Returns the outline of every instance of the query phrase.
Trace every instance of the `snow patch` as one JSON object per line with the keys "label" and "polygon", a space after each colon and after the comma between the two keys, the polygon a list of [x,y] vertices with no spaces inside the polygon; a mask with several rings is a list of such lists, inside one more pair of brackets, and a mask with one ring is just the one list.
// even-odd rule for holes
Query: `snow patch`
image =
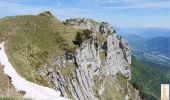
{"label": "snow patch", "polygon": [[60,92],[58,91],[56,91],[47,87],[41,86],[37,84],[30,82],[21,77],[16,71],[13,67],[11,63],[9,61],[7,56],[5,52],[4,46],[4,42],[0,44],[0,61],[1,65],[4,65],[4,73],[10,77],[11,77],[11,82],[12,80],[11,84],[15,87],[16,91],[25,91],[26,93],[24,94],[24,98],[28,98],[36,100],[66,100],[65,98],[61,97],[60,96]]}

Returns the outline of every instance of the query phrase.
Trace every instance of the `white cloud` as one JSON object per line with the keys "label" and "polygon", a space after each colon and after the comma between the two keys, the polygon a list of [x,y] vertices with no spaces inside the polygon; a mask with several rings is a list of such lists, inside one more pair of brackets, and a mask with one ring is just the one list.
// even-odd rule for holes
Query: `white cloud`
{"label": "white cloud", "polygon": [[38,11],[47,9],[49,8],[42,7],[38,6],[40,7],[34,7],[36,8],[27,6],[17,3],[13,3],[9,2],[0,1],[0,11],[3,12],[17,14],[30,13],[34,13]]}
{"label": "white cloud", "polygon": [[[84,8],[79,7],[77,10],[76,5],[76,4],[72,4],[70,5],[75,5],[74,7],[69,7],[69,6],[62,8],[60,8],[62,4],[63,1],[61,0],[56,0],[59,2],[56,5],[56,7],[44,6],[30,6],[22,4],[21,2],[24,2],[21,0],[1,0],[0,3],[0,12],[2,12],[14,14],[31,14],[40,12],[45,10],[49,10],[53,12],[60,12],[64,14],[65,11],[67,11],[67,13],[75,12],[86,13],[84,12],[89,12],[88,8],[84,7]],[[136,2],[136,0],[134,0],[132,3],[132,0],[74,0],[72,1],[77,1],[77,4],[80,3],[82,3],[82,5],[85,5],[93,7],[94,6],[100,8],[98,9],[103,8],[120,9],[133,9],[138,8],[143,9],[158,8],[170,8],[170,1],[162,1],[158,0],[157,2],[143,2],[147,0],[145,0],[142,2],[139,0],[141,2]]]}
{"label": "white cloud", "polygon": [[[23,1],[19,0],[0,0],[0,17],[5,16],[12,15],[18,15],[33,14],[37,14],[43,11],[49,10],[50,11],[56,16],[60,19],[64,20],[68,18],[78,18],[76,17],[85,18],[93,18],[102,21],[111,21],[111,23],[113,19],[113,24],[117,24],[119,26],[122,19],[125,19],[119,16],[127,16],[129,19],[130,20],[126,23],[122,21],[122,26],[129,26],[130,23],[133,26],[139,25],[144,26],[152,26],[150,25],[146,25],[143,23],[135,24],[136,22],[133,22],[133,16],[128,15],[124,14],[121,11],[117,13],[119,14],[113,13],[111,12],[115,12],[120,10],[118,9],[143,9],[147,11],[148,10],[154,9],[154,11],[161,8],[169,9],[170,7],[170,1],[161,1],[157,0],[157,2],[145,2],[141,0],[138,0],[139,2],[135,2],[136,0],[133,2],[130,0],[104,0],[106,1],[97,0],[91,1],[93,0],[73,0],[76,4],[65,4],[66,1],[60,0],[56,0],[58,1],[58,5],[56,2],[56,6],[36,5],[27,5],[23,3],[20,3]],[[154,21],[151,22],[155,23],[158,22],[163,23],[168,23],[166,20],[166,22],[162,19],[161,20],[165,22],[161,22],[159,20],[159,18],[155,18]],[[163,16],[168,15],[169,12],[167,12],[167,14],[160,15],[161,17],[162,18],[169,18]],[[163,25],[165,24],[160,24],[159,27],[163,26],[169,26],[169,24]],[[114,18],[115,18],[118,20],[116,23]],[[142,16],[141,15],[141,19],[145,16],[146,15]],[[111,18],[114,16],[118,16],[120,17],[117,17]],[[150,17],[146,17],[146,21],[148,18]],[[127,21],[128,19],[125,18],[126,20],[124,21]],[[136,21],[138,22],[142,22],[141,20],[140,21]],[[155,14],[153,16],[158,14],[153,13]],[[163,11],[161,14],[164,13]],[[94,3],[97,2],[97,4]],[[134,16],[136,14],[135,12]],[[9,2],[12,1],[14,2]],[[79,5],[81,4],[82,6]],[[30,0],[32,1],[34,0]],[[94,6],[94,10],[93,8]],[[131,18],[132,16],[132,20]]]}
{"label": "white cloud", "polygon": [[142,9],[149,8],[160,8],[158,9],[165,8],[170,8],[170,0],[75,0],[73,1],[81,2],[83,4],[89,4],[89,6],[102,7],[108,7],[120,9],[124,9],[135,8],[144,8]]}
{"label": "white cloud", "polygon": [[149,8],[160,8],[158,9],[163,8],[170,8],[170,2],[151,2],[147,3],[135,3],[131,5],[122,7],[125,8],[144,8],[142,9]]}
{"label": "white cloud", "polygon": [[170,1],[166,1],[168,2],[123,2],[121,3],[126,5],[121,5],[107,4],[109,3],[105,4],[101,4],[101,7],[108,8],[124,9],[130,9],[135,8],[133,9],[138,8],[143,9],[152,8],[159,9],[166,8],[170,8]]}
{"label": "white cloud", "polygon": [[[90,16],[91,12],[89,9],[79,8],[78,9],[73,7],[61,7],[62,2],[60,1],[62,0],[59,0],[59,3],[52,7],[48,6],[36,6],[38,5],[31,6],[25,5],[21,3],[12,2],[8,2],[8,0],[6,1],[2,0],[4,1],[0,1],[0,12],[5,13],[5,15],[1,15],[0,18],[4,16],[18,15],[33,14],[37,14],[43,11],[48,11],[52,12],[55,16],[60,17],[60,19],[64,20],[71,17],[86,17]],[[12,0],[14,1],[16,0]]]}
{"label": "white cloud", "polygon": [[146,24],[142,27],[149,28],[165,28],[170,29],[170,26],[169,25],[165,25],[157,24],[150,23]]}

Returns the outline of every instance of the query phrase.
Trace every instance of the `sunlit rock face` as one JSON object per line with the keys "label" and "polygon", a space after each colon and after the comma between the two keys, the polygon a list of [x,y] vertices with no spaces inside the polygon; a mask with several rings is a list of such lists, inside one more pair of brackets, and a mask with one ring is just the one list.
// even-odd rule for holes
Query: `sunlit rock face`
{"label": "sunlit rock face", "polygon": [[[73,28],[80,29],[87,29],[92,30],[94,35],[90,38],[86,40],[73,52],[67,53],[56,58],[53,62],[53,67],[49,67],[48,65],[44,65],[39,72],[41,76],[49,82],[56,90],[60,90],[63,96],[71,99],[82,100],[97,100],[101,99],[103,100],[107,99],[116,100],[122,100],[126,99],[127,100],[134,97],[138,100],[140,99],[138,91],[134,89],[128,82],[131,77],[131,73],[129,65],[131,64],[131,53],[130,49],[126,40],[116,34],[116,33],[108,23],[104,22],[100,23],[87,19],[72,19],[67,21],[63,23],[68,25],[68,24],[73,26]],[[96,38],[97,36],[105,40],[104,41]]]}

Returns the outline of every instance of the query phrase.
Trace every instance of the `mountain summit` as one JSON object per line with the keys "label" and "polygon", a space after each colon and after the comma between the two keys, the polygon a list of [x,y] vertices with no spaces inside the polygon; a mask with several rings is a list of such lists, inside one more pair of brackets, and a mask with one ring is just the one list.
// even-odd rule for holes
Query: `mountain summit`
{"label": "mountain summit", "polygon": [[47,16],[53,16],[51,12],[49,11],[45,11],[43,12],[42,12],[38,15]]}
{"label": "mountain summit", "polygon": [[91,19],[80,18],[78,19],[75,18],[67,20],[63,22],[57,20],[50,12],[46,11],[36,15],[27,15],[21,16],[7,17],[0,19],[0,27],[4,27],[0,31],[0,42],[5,41],[5,49],[10,62],[17,72],[18,73],[27,80],[33,82],[37,84],[42,85],[53,88],[57,91],[60,91],[62,96],[66,98],[78,100],[128,100],[136,98],[136,100],[140,100],[139,92],[127,81],[131,79],[131,72],[130,68],[131,60],[131,53],[130,49],[126,40],[119,36],[109,23],[105,22],[97,22]]}

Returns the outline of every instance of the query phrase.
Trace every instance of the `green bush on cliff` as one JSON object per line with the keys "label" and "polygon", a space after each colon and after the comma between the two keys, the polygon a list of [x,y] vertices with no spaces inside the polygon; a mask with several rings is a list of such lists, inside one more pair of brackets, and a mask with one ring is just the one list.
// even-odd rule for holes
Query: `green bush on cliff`
{"label": "green bush on cliff", "polygon": [[77,32],[77,34],[75,38],[75,41],[73,41],[74,43],[75,44],[80,46],[83,42],[85,39],[83,33],[79,32]]}
{"label": "green bush on cliff", "polygon": [[88,39],[92,37],[92,33],[94,32],[88,29],[84,29],[86,30],[83,30],[83,33],[86,39]]}

